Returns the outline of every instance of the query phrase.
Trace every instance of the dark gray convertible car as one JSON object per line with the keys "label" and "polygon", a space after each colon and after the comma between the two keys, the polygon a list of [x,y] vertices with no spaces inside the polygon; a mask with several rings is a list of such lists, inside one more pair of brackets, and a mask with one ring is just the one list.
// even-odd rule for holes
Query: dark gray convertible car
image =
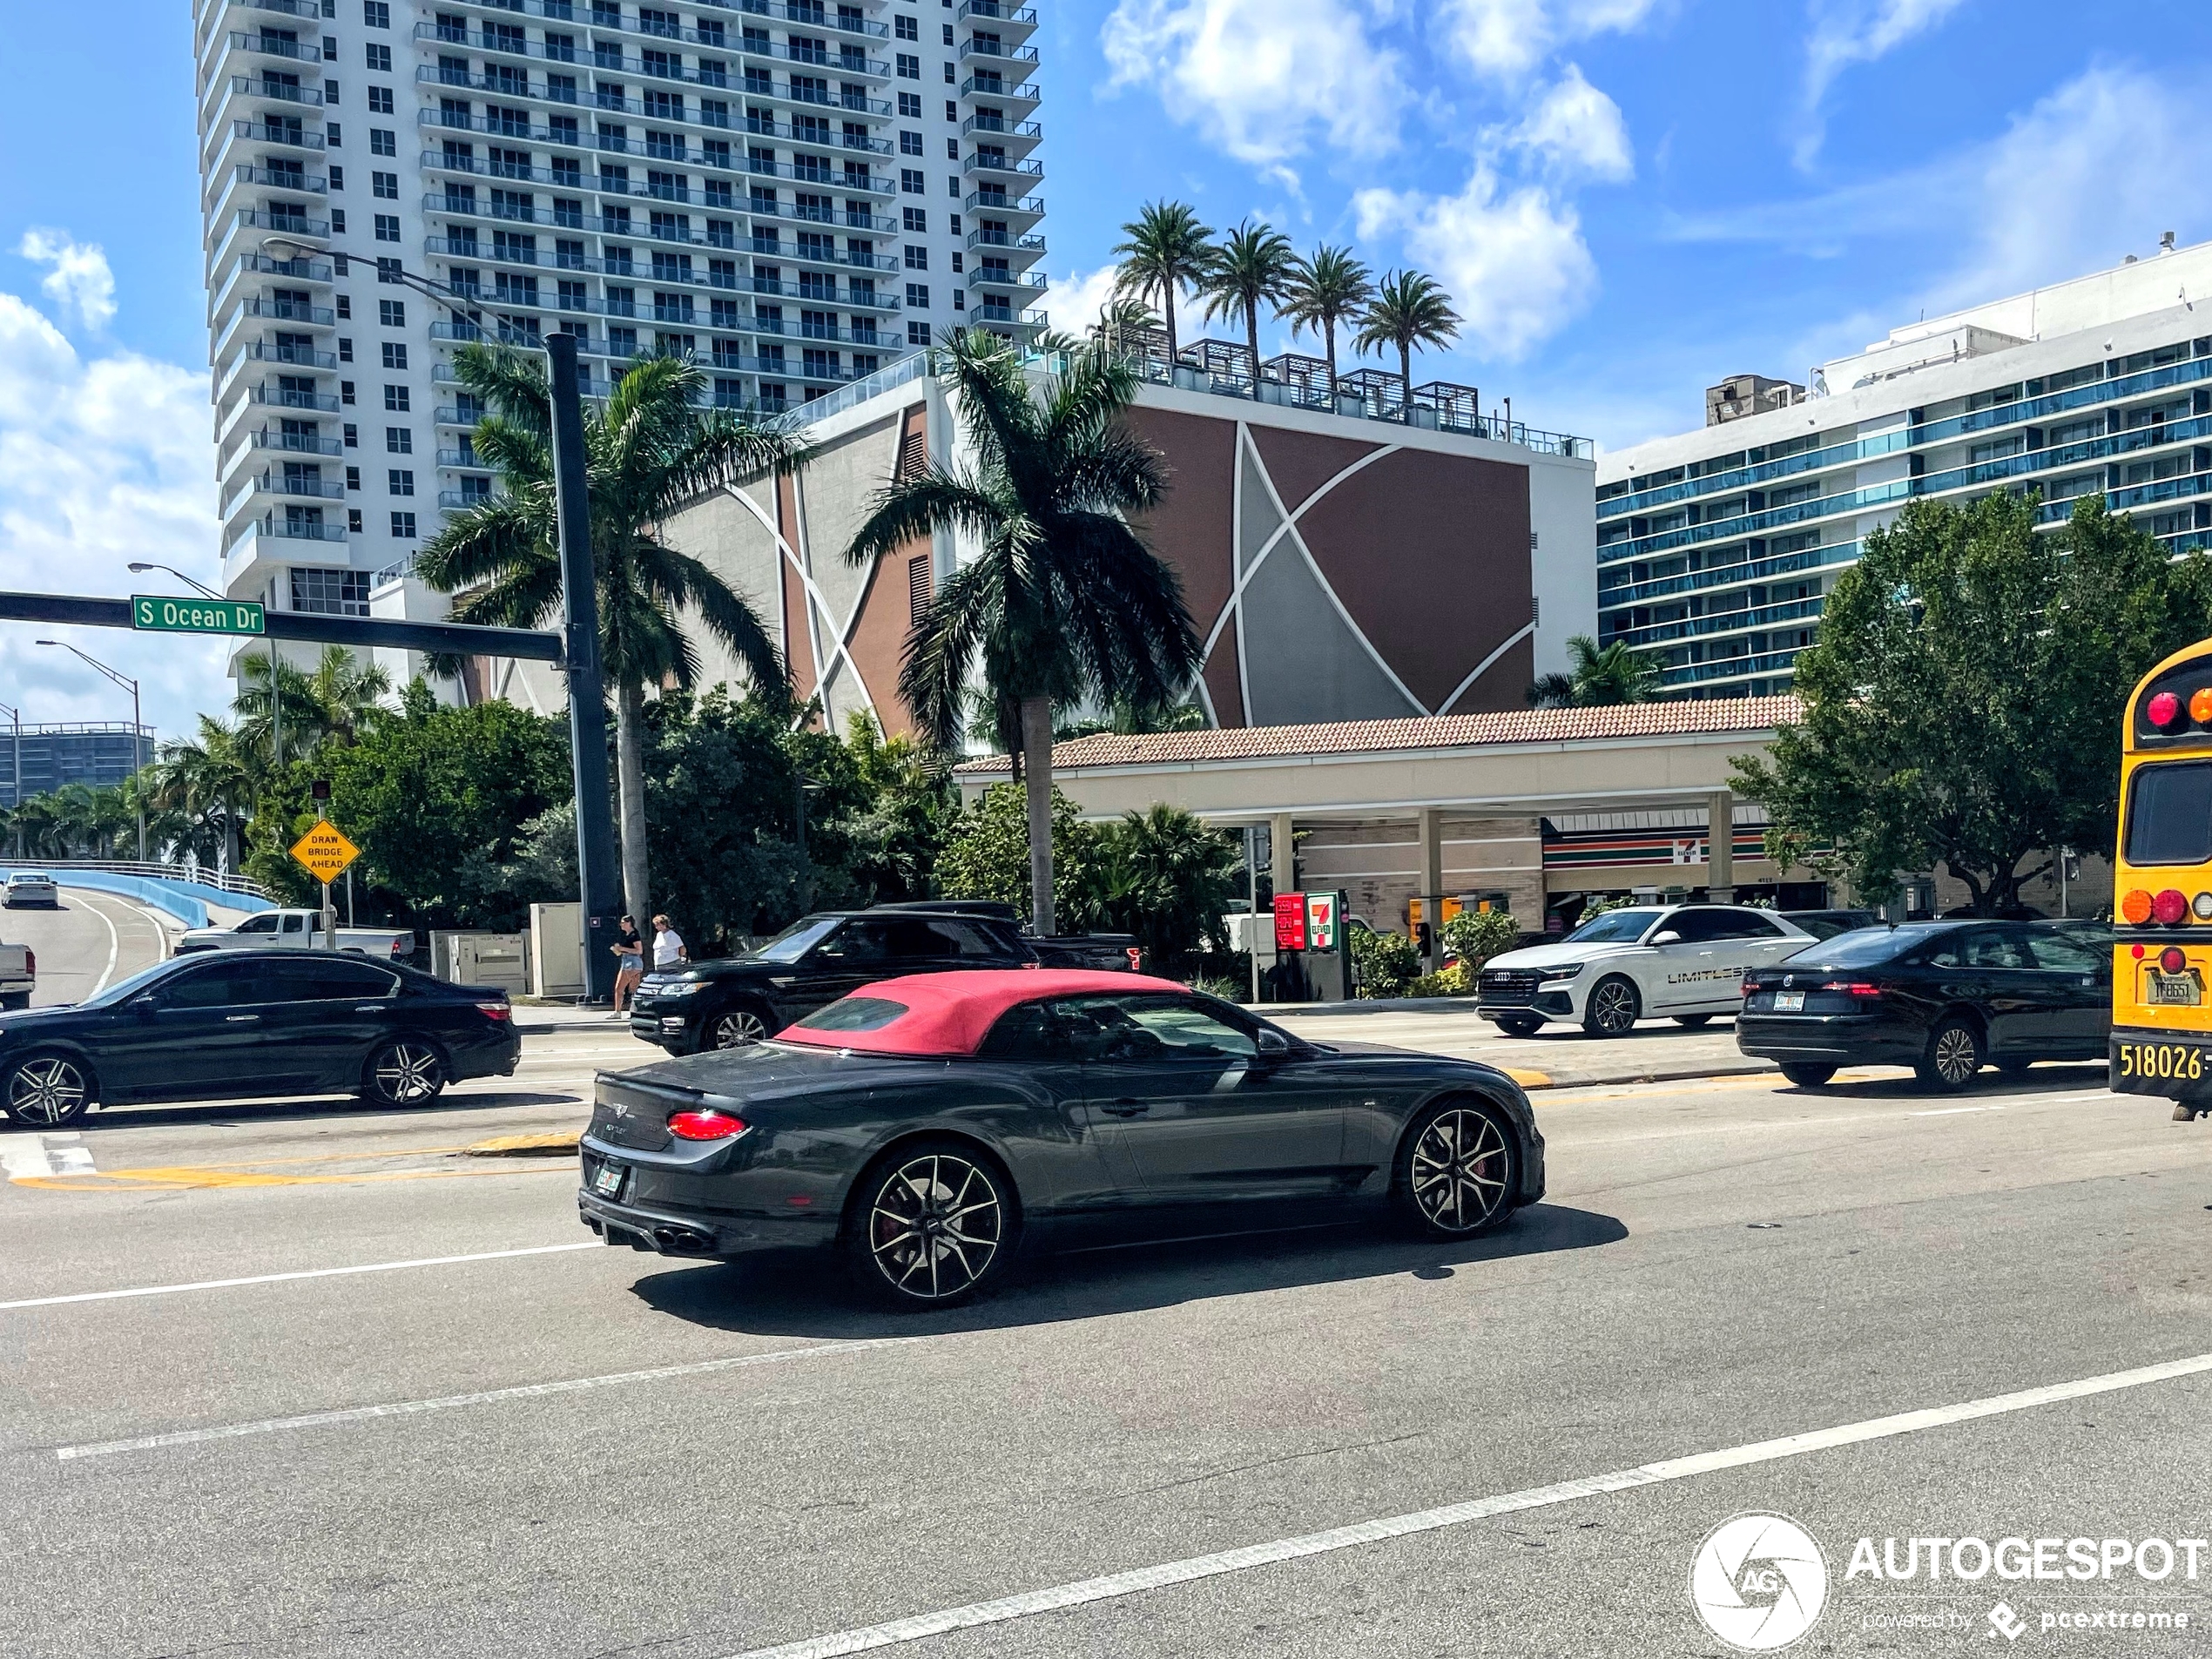
{"label": "dark gray convertible car", "polygon": [[1269,1224],[1281,1212],[1392,1211],[1421,1235],[1450,1240],[1483,1232],[1544,1193],[1543,1143],[1523,1092],[1501,1071],[1471,1062],[1360,1045],[1315,1046],[1238,1008],[1170,981],[1123,974],[1043,969],[941,973],[867,985],[759,1044],[602,1076],[582,1152],[581,1219],[609,1243],[676,1256],[724,1258],[799,1244],[842,1250],[862,1288],[897,1306],[944,1305],[978,1293],[1000,1276],[1026,1238],[1159,1227],[1219,1231]]}

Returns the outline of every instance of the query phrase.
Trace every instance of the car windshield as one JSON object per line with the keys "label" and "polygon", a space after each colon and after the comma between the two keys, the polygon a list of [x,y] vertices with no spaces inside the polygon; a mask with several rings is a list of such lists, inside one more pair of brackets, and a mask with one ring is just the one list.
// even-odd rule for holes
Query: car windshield
{"label": "car windshield", "polygon": [[1789,967],[1817,969],[1863,968],[1891,961],[1925,935],[1922,932],[1883,927],[1851,930],[1799,952],[1787,959]]}
{"label": "car windshield", "polygon": [[768,942],[748,954],[749,959],[783,964],[796,963],[816,944],[825,938],[838,926],[840,919],[833,916],[803,919]]}
{"label": "car windshield", "polygon": [[1607,912],[1581,925],[1561,941],[1567,943],[1635,942],[1662,913],[1656,909],[1631,908]]}

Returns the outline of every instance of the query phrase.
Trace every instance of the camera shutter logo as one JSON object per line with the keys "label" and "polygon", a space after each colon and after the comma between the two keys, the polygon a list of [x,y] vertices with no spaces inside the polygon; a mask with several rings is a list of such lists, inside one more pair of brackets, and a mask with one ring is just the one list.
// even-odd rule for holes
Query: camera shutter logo
{"label": "camera shutter logo", "polygon": [[1787,1517],[1752,1512],[1724,1521],[1705,1538],[1693,1558],[1689,1578],[1690,1599],[1707,1629],[1729,1646],[1747,1652],[1776,1652],[1797,1642],[1817,1622],[1828,1594],[1828,1570],[1819,1546],[1808,1532]]}

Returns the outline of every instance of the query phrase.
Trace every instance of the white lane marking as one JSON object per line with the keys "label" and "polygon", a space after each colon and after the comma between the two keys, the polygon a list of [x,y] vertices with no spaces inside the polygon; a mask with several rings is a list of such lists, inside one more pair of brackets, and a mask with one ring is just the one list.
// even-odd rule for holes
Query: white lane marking
{"label": "white lane marking", "polygon": [[0,1170],[10,1180],[52,1175],[53,1168],[42,1136],[35,1133],[0,1134]]}
{"label": "white lane marking", "polygon": [[98,1172],[93,1155],[89,1148],[78,1146],[50,1149],[49,1154],[54,1173],[61,1175],[79,1175]]}
{"label": "white lane marking", "polygon": [[1006,1622],[1494,1517],[1922,1431],[2211,1372],[2212,1353],[1925,1410],[1913,1411],[1439,1507],[1160,1564],[746,1652],[732,1659],[826,1659],[921,1640],[959,1629]]}
{"label": "white lane marking", "polygon": [[1958,1115],[2002,1111],[2005,1108],[2000,1105],[1979,1105],[1924,1110],[1911,1112],[1907,1116],[1919,1118],[1946,1116]]}
{"label": "white lane marking", "polygon": [[107,984],[116,968],[119,949],[119,934],[113,921],[100,906],[88,898],[84,907],[102,921],[109,934],[111,942],[105,965],[98,979],[88,994],[88,998],[98,995]]}
{"label": "white lane marking", "polygon": [[131,1288],[0,1302],[0,1312],[229,1288],[264,1284],[388,1271],[605,1248],[597,1239],[550,1245],[357,1265],[299,1271],[174,1285]]}
{"label": "white lane marking", "polygon": [[812,1345],[808,1346],[609,1375],[515,1386],[460,1395],[341,1409],[278,1419],[56,1448],[57,1460],[71,1460],[333,1424],[354,1422],[522,1399],[543,1398],[575,1392],[762,1366],[788,1361],[899,1345],[912,1339],[880,1338]]}

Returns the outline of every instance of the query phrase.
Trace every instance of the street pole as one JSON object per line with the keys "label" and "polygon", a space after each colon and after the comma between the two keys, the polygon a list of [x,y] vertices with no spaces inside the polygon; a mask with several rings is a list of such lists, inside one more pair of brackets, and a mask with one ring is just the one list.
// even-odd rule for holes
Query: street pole
{"label": "street pole", "polygon": [[269,642],[269,655],[271,685],[272,748],[273,770],[281,770],[281,719],[280,662],[276,640],[272,637]]}
{"label": "street pole", "polygon": [[136,813],[138,861],[143,864],[148,861],[147,834],[143,794],[143,772],[147,760],[140,747],[143,731],[139,682],[134,678],[131,682],[133,698],[133,715],[132,735],[134,760],[133,777],[133,796]]}
{"label": "street pole", "polygon": [[[11,818],[22,806],[22,793],[20,764],[20,710],[0,705],[0,711],[7,713],[12,721],[12,791],[10,806]],[[22,838],[20,824],[19,819],[14,823],[13,853],[17,859],[22,858]]]}
{"label": "street pole", "polygon": [[[134,765],[133,779],[142,768],[140,742],[142,722],[139,682],[67,642],[42,637],[34,643],[41,646],[57,646],[70,651],[118,686],[129,688],[133,697],[133,718],[132,731]],[[146,862],[146,836],[143,802],[138,807],[138,839],[139,862]]]}
{"label": "street pole", "polygon": [[609,948],[621,914],[615,839],[609,798],[604,690],[602,675],[588,478],[576,338],[560,331],[543,339],[550,366],[551,420],[563,599],[563,614],[584,953],[584,1001],[595,1003],[610,995],[616,966]]}

